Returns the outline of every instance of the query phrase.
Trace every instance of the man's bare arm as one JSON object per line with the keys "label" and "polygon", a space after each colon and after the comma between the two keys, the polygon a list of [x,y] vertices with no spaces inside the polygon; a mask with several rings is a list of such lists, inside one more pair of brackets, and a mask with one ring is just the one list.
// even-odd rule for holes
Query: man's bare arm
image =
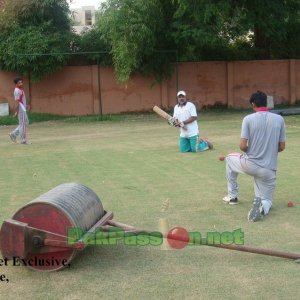
{"label": "man's bare arm", "polygon": [[278,147],[278,152],[280,152],[284,151],[285,147],[285,142],[279,142]]}
{"label": "man's bare arm", "polygon": [[248,146],[248,140],[244,138],[242,138],[241,137],[240,142],[239,146],[240,148],[243,152],[247,152]]}
{"label": "man's bare arm", "polygon": [[13,115],[16,116],[17,116],[19,108],[19,101],[14,101],[14,102],[11,109]]}
{"label": "man's bare arm", "polygon": [[196,119],[197,121],[197,117],[193,116],[191,116],[191,117],[184,121],[183,122],[184,125],[186,125],[195,121]]}

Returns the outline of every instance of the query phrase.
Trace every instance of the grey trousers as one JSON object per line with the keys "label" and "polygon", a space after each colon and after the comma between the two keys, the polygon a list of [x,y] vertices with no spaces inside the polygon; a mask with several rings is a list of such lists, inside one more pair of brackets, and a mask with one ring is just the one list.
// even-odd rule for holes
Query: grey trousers
{"label": "grey trousers", "polygon": [[22,142],[26,142],[26,126],[27,126],[29,122],[28,120],[27,113],[23,111],[19,111],[18,116],[19,126],[11,133],[16,136],[20,135],[20,141]]}
{"label": "grey trousers", "polygon": [[238,185],[237,180],[238,174],[246,174],[252,176],[254,179],[254,187],[255,197],[261,197],[264,211],[264,214],[268,214],[269,211],[272,206],[273,193],[276,185],[276,171],[263,168],[246,159],[245,156],[239,153],[230,153],[226,158],[226,174],[227,182],[228,196],[232,198],[238,197]]}

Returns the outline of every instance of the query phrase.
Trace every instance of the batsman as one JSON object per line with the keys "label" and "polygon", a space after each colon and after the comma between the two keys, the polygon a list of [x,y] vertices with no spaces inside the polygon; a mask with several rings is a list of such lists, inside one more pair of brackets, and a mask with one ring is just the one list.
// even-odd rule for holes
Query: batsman
{"label": "batsman", "polygon": [[213,148],[213,145],[208,140],[199,138],[199,130],[197,120],[197,113],[195,105],[187,100],[186,92],[181,90],[177,94],[177,103],[174,108],[173,118],[175,121],[175,126],[180,127],[179,148],[180,152],[196,152],[208,150]]}

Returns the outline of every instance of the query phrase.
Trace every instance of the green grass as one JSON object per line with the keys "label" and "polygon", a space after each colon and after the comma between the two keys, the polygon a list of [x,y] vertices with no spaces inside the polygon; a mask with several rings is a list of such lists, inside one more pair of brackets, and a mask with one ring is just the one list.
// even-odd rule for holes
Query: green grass
{"label": "green grass", "polygon": [[[152,110],[146,111],[140,113],[136,112],[115,114],[95,115],[75,116],[67,116],[57,115],[45,113],[38,113],[28,112],[28,116],[31,124],[36,123],[51,121],[59,121],[67,123],[87,123],[107,121],[119,122],[122,121],[136,119],[144,119],[142,120],[152,119]],[[237,109],[229,108],[225,105],[216,105],[214,106],[202,107],[201,113],[214,116],[217,114],[227,115],[238,114],[247,114],[253,111],[250,109]],[[17,118],[11,115],[7,116],[0,116],[0,125],[15,125],[19,122]],[[276,105],[275,109],[286,108],[291,107],[291,106],[284,104],[280,105]],[[167,110],[168,114],[172,114],[172,110]],[[299,100],[296,101],[296,106],[299,106]]]}
{"label": "green grass", "polygon": [[[120,115],[116,120],[67,122],[63,120],[54,120],[30,125],[28,135],[33,144],[28,146],[13,144],[9,141],[7,134],[15,126],[1,126],[0,151],[0,222],[12,217],[15,212],[30,201],[61,183],[70,182],[80,182],[94,190],[101,199],[105,209],[114,211],[114,219],[135,226],[157,230],[160,218],[167,218],[170,227],[181,226],[190,231],[198,231],[203,234],[213,231],[232,231],[239,228],[243,229],[245,244],[262,248],[300,253],[300,217],[299,152],[300,116],[285,117],[287,128],[287,148],[279,157],[279,170],[273,210],[262,222],[248,223],[247,216],[253,196],[253,180],[247,176],[240,176],[240,204],[236,206],[224,205],[221,200],[226,193],[225,163],[218,160],[219,156],[237,150],[242,119],[247,111],[233,112],[204,112],[200,114],[199,121],[202,136],[208,137],[215,144],[215,150],[196,154],[179,154],[177,147],[178,132],[153,114],[135,115]],[[299,264],[286,259],[201,246],[189,246],[182,250],[164,250],[155,246],[135,247],[121,245],[116,246],[89,246],[73,260],[70,268],[50,273],[35,272],[24,267],[0,266],[0,275],[5,274],[9,279],[8,283],[0,283],[1,299],[299,299]],[[167,212],[161,212],[161,206],[167,198],[170,202]],[[286,207],[289,199],[297,204],[292,208]]]}
{"label": "green grass", "polygon": [[[92,122],[111,121],[120,121],[125,119],[125,116],[120,114],[118,115],[98,115],[76,116],[64,116],[49,114],[32,113],[28,113],[28,116],[31,124],[36,123],[48,121],[60,121],[68,123],[88,123]],[[0,125],[13,125],[17,124],[18,121],[19,120],[11,115],[7,116],[4,116],[0,117]]]}

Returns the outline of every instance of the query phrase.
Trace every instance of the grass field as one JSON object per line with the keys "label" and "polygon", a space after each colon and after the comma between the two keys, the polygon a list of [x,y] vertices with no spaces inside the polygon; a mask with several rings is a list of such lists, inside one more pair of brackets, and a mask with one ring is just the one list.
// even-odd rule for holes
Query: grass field
{"label": "grass field", "polygon": [[[7,135],[15,126],[0,126],[0,199],[1,203],[0,218],[1,223],[30,201],[61,183],[79,182],[91,188],[101,199],[105,209],[113,211],[116,220],[140,227],[158,230],[159,219],[166,218],[171,227],[180,226],[190,231],[198,231],[203,234],[214,231],[224,232],[242,229],[245,244],[262,248],[300,253],[300,189],[299,180],[300,116],[285,117],[287,128],[287,146],[285,151],[279,154],[279,171],[273,209],[261,222],[249,223],[246,218],[253,198],[253,181],[249,176],[240,176],[240,205],[232,206],[223,204],[221,199],[226,194],[225,163],[218,160],[219,156],[238,150],[241,121],[246,112],[208,112],[199,115],[201,135],[209,138],[215,145],[215,150],[194,154],[180,154],[177,147],[178,131],[151,114],[136,116],[132,115],[116,121],[90,122],[77,122],[53,121],[31,124],[28,130],[28,135],[33,144],[27,146],[11,143]],[[188,246],[182,250],[164,250],[160,247],[150,246],[130,247],[121,243],[117,246],[89,246],[72,261],[71,267],[57,272],[48,273],[31,271],[25,267],[10,266],[0,266],[0,275],[4,273],[10,282],[0,282],[0,299],[299,299],[300,289],[299,281],[300,265],[291,260],[286,259],[201,246]],[[161,213],[162,204],[168,198],[170,203],[168,210]],[[294,201],[295,207],[287,207],[287,201]]]}

